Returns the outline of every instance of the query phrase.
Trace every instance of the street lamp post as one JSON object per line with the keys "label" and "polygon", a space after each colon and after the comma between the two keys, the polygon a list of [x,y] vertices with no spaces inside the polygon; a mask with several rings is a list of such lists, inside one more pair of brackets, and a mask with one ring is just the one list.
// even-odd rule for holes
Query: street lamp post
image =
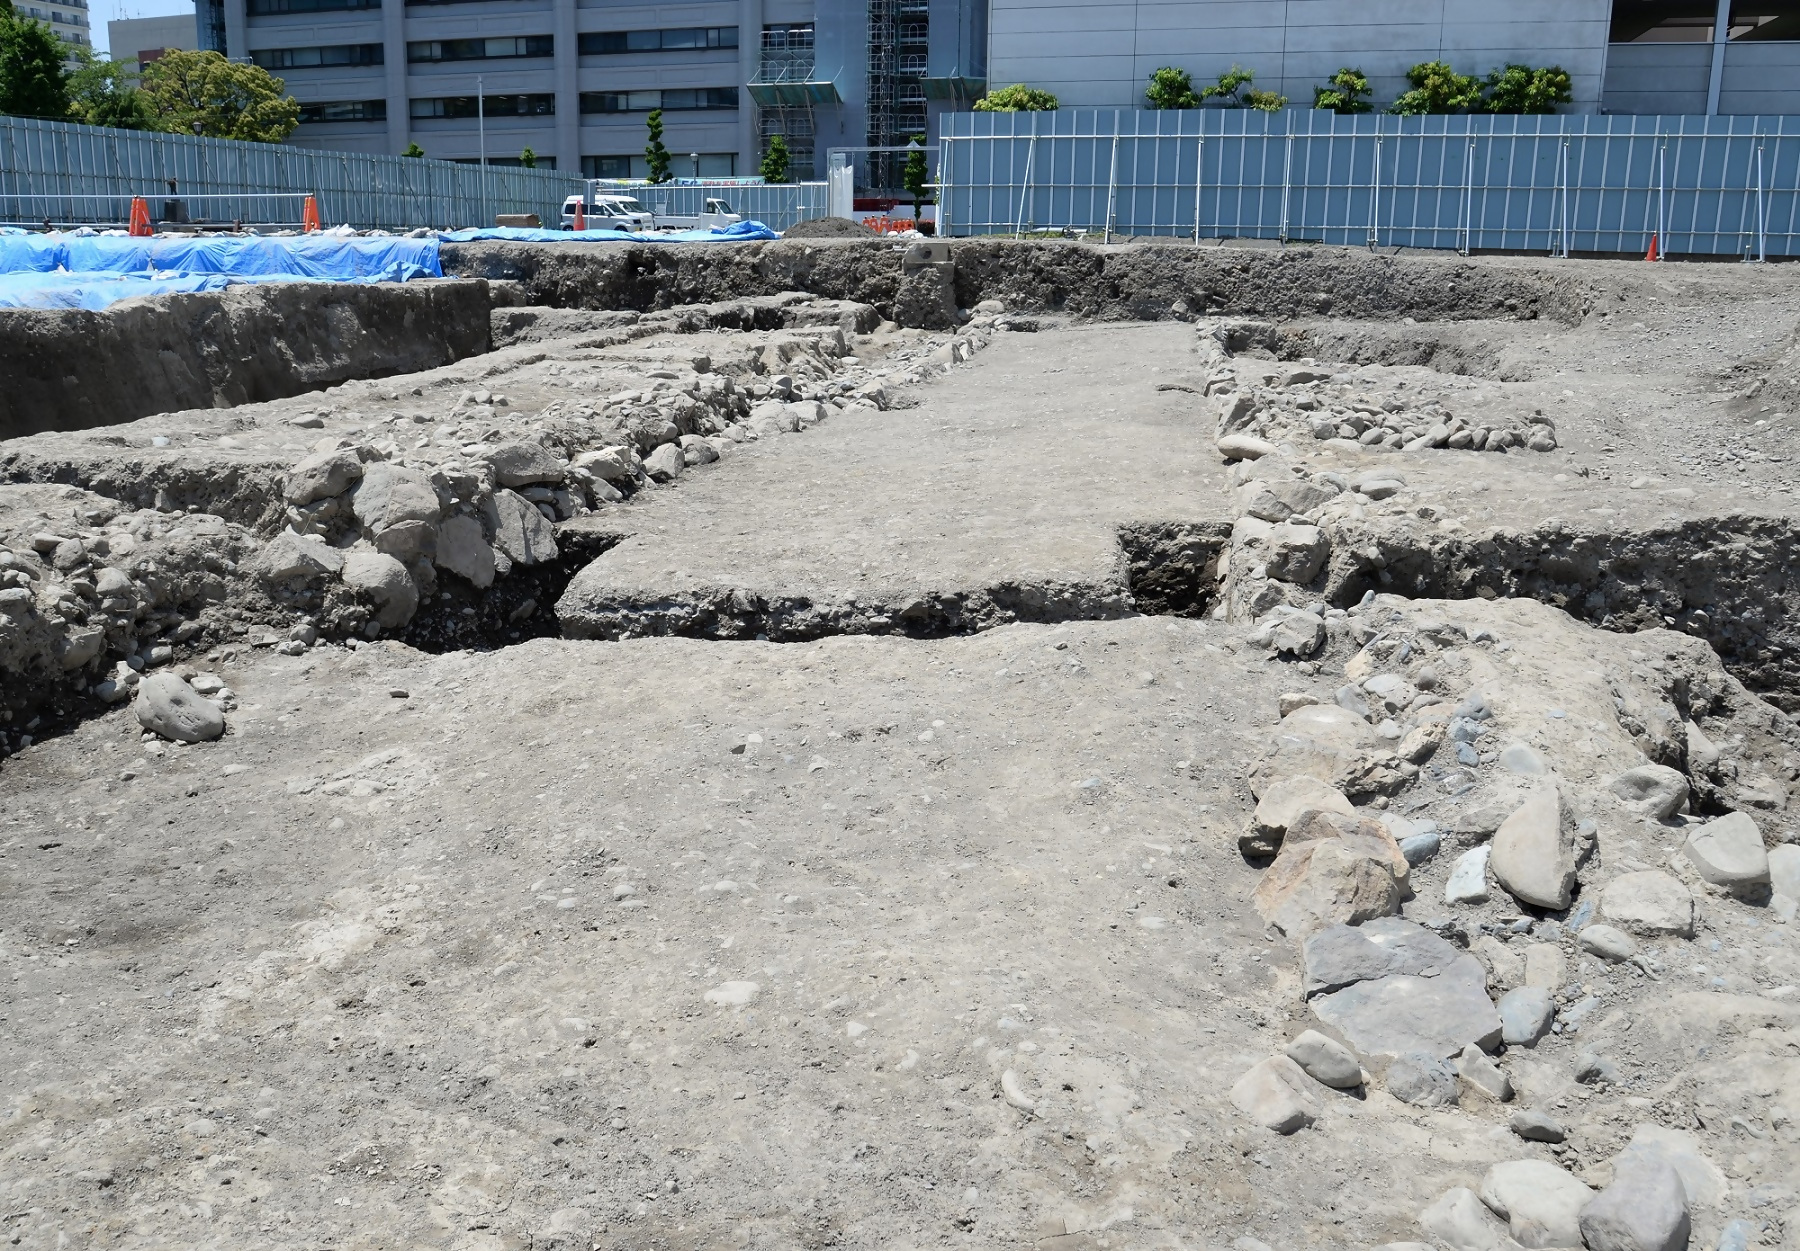
{"label": "street lamp post", "polygon": [[700,158],[698,153],[691,153],[690,156],[693,166],[694,177],[697,182],[700,178]]}

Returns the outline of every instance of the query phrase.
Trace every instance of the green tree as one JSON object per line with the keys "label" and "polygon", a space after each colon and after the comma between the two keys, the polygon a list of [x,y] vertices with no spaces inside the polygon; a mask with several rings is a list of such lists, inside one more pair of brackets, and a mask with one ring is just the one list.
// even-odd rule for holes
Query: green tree
{"label": "green tree", "polygon": [[672,179],[670,154],[663,142],[664,125],[662,111],[659,107],[649,113],[647,119],[649,141],[645,150],[647,161],[647,180],[654,184],[668,182]]}
{"label": "green tree", "polygon": [[1521,64],[1509,64],[1487,75],[1484,107],[1487,112],[1499,114],[1553,114],[1558,105],[1572,103],[1572,83],[1570,75],[1559,67],[1532,68]]}
{"label": "green tree", "polygon": [[1388,110],[1391,114],[1410,115],[1461,113],[1481,107],[1481,82],[1476,77],[1458,74],[1445,62],[1435,61],[1414,65],[1406,74],[1412,88],[1400,96]]}
{"label": "green tree", "polygon": [[148,100],[138,87],[138,72],[134,65],[102,58],[88,48],[78,46],[74,50],[80,66],[68,79],[69,115],[72,120],[85,124],[135,130],[153,130],[158,128],[158,120]]}
{"label": "green tree", "polygon": [[1266,90],[1248,90],[1242,96],[1244,106],[1254,110],[1270,113],[1279,112],[1289,104],[1289,98],[1274,91]]}
{"label": "green tree", "polygon": [[1370,112],[1373,108],[1367,98],[1371,95],[1371,87],[1365,74],[1359,69],[1344,67],[1335,72],[1324,86],[1314,88],[1314,108],[1342,114],[1360,114]]}
{"label": "green tree", "polygon": [[522,167],[528,169],[535,169],[537,165],[537,156],[533,148],[527,145],[521,152],[520,161]]}
{"label": "green tree", "polygon": [[790,176],[790,154],[785,138],[779,134],[771,135],[758,171],[766,183],[775,184],[787,183]]}
{"label": "green tree", "polygon": [[294,98],[285,94],[285,83],[258,66],[232,62],[214,51],[168,50],[144,72],[142,89],[159,118],[161,129],[216,138],[273,143],[282,142],[298,126],[299,106]]}
{"label": "green tree", "polygon": [[1164,67],[1156,70],[1150,75],[1149,84],[1145,92],[1146,99],[1152,109],[1191,109],[1201,107],[1201,97],[1194,89],[1191,76],[1188,71],[1173,67]]}
{"label": "green tree", "polygon": [[412,158],[423,158],[426,154],[424,149],[415,141],[410,141],[401,154],[402,156]]}
{"label": "green tree", "polygon": [[1230,70],[1220,75],[1216,83],[1201,88],[1199,94],[1202,100],[1214,100],[1229,108],[1239,108],[1249,106],[1243,90],[1253,82],[1254,73],[1234,64]]}
{"label": "green tree", "polygon": [[903,187],[913,198],[913,218],[916,224],[920,216],[920,205],[928,186],[928,175],[926,155],[923,138],[915,135],[909,143],[902,179]]}
{"label": "green tree", "polygon": [[49,25],[17,15],[9,2],[0,6],[0,113],[59,120],[66,118],[69,112],[68,75],[64,67],[65,47]]}
{"label": "green tree", "polygon": [[1055,94],[1021,84],[1015,84],[989,93],[972,106],[978,111],[1012,112],[1027,111],[1052,111],[1059,108],[1059,102]]}

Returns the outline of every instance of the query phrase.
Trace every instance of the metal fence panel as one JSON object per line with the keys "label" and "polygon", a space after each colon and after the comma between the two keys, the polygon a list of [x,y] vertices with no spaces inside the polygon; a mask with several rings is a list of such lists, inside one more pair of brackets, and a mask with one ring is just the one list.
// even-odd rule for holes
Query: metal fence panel
{"label": "metal fence panel", "polygon": [[708,198],[728,201],[733,211],[745,219],[759,221],[777,231],[783,231],[799,222],[828,215],[828,184],[824,182],[769,184],[734,181],[683,180],[660,184],[631,180],[596,180],[597,192],[634,196],[657,216],[699,216]]}
{"label": "metal fence panel", "polygon": [[102,128],[0,115],[0,223],[117,225],[127,221],[131,196],[150,198],[153,218],[161,218],[164,199],[186,199],[193,219],[298,225],[303,195],[317,194],[323,224],[401,230],[422,226],[491,224],[495,213],[537,213],[547,226],[558,222],[561,202],[583,186],[580,179],[564,173],[332,151]]}
{"label": "metal fence panel", "polygon": [[1655,234],[1664,253],[1758,256],[1800,256],[1800,117],[1588,116],[1343,116],[1304,109],[1274,114],[1220,110],[1152,111],[1070,109],[1044,113],[945,114],[941,130],[940,229],[955,236],[1071,229],[1103,234],[1235,237],[1474,250],[1643,252]]}

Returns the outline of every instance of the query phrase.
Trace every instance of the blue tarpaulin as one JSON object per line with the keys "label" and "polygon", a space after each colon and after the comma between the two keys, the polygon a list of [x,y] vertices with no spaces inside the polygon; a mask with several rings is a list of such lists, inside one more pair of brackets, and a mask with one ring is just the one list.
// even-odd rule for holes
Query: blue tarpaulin
{"label": "blue tarpaulin", "polygon": [[100,275],[26,271],[0,275],[0,308],[77,308],[98,310],[124,299],[142,296],[221,289],[233,281],[222,275]]}
{"label": "blue tarpaulin", "polygon": [[0,274],[27,271],[52,271],[64,264],[66,254],[57,237],[23,230],[16,228],[0,229]]}
{"label": "blue tarpaulin", "polygon": [[184,236],[143,238],[99,235],[67,238],[67,268],[74,272],[134,273],[152,270],[190,274],[219,274],[248,277],[291,276],[340,281],[402,281],[422,277],[442,277],[437,240],[386,237],[350,238],[321,235],[286,237]]}
{"label": "blue tarpaulin", "polygon": [[778,239],[779,235],[761,222],[745,221],[717,230],[697,230],[670,232],[634,232],[594,229],[578,232],[553,229],[536,229],[505,227],[479,228],[440,233],[438,238],[446,242],[468,242],[482,240],[497,240],[542,243],[597,242],[679,243],[696,242],[734,242]]}

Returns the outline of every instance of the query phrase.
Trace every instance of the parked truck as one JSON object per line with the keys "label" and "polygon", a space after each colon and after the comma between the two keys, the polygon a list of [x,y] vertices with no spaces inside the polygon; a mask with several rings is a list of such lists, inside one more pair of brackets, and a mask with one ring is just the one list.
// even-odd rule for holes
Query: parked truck
{"label": "parked truck", "polygon": [[707,198],[704,202],[704,209],[699,215],[676,215],[656,214],[655,225],[658,229],[704,230],[717,230],[739,223],[743,218],[735,213],[727,200],[716,198]]}

